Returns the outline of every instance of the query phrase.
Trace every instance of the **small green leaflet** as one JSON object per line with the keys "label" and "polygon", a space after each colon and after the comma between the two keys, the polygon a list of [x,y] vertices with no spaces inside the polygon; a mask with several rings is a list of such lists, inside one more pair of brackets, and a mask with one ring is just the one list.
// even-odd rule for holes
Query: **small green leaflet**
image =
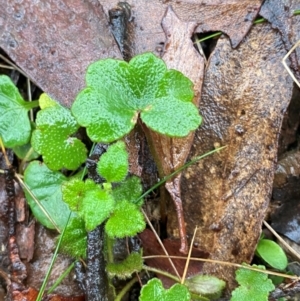
{"label": "small green leaflet", "polygon": [[68,204],[71,210],[77,212],[79,216],[83,218],[85,222],[85,226],[87,231],[91,231],[107,219],[112,211],[113,211],[115,206],[115,202],[110,192],[103,189],[92,181],[88,179],[84,182],[80,180],[75,178],[70,181],[65,183],[62,188],[63,197],[64,201]]}
{"label": "small green leaflet", "polygon": [[258,244],[256,249],[256,253],[267,263],[272,267],[279,270],[284,270],[287,266],[288,262],[287,257],[285,253],[281,247],[275,242],[271,240],[265,239],[261,239]]}
{"label": "small green leaflet", "polygon": [[223,280],[221,280],[216,277],[208,275],[196,275],[186,279],[186,280],[184,284],[189,288],[190,292],[194,293],[198,295],[203,296],[210,299],[218,299],[221,295],[222,294],[222,290],[225,288],[226,284]]}
{"label": "small green leaflet", "polygon": [[127,201],[121,201],[117,203],[113,213],[107,222],[105,226],[105,230],[108,236],[112,238],[123,238],[127,236],[133,236],[140,232],[144,230],[146,226],[143,216],[138,207],[134,204]]}
{"label": "small green leaflet", "polygon": [[[240,268],[236,271],[236,280],[240,286],[235,289],[232,293],[231,301],[251,301],[255,300],[260,301],[268,301],[268,296],[271,291],[275,289],[275,287],[270,279],[268,279],[268,275],[266,274],[251,270]],[[265,269],[265,266],[258,266],[254,265],[252,266],[261,269]]]}
{"label": "small green leaflet", "polygon": [[5,147],[14,148],[12,147],[23,145],[27,143],[30,139],[31,131],[31,126],[30,121],[28,117],[28,111],[33,108],[38,107],[38,101],[29,102],[25,102],[20,94],[18,90],[8,76],[2,75],[0,77],[0,136],[2,139]]}
{"label": "small green leaflet", "polygon": [[175,284],[169,289],[168,290],[164,289],[160,280],[156,278],[152,278],[154,279],[149,280],[147,284],[142,287],[141,294],[139,300],[142,301],[190,301],[191,297],[187,287],[183,285],[179,284]]}
{"label": "small green leaflet", "polygon": [[[45,164],[38,161],[32,161],[27,167],[24,174],[24,181],[33,194],[40,202],[51,217],[59,229],[63,230],[69,215],[70,211],[67,205],[62,200],[61,184],[68,179],[60,172],[49,170]],[[29,193],[25,189],[25,195],[33,213],[39,222],[48,228],[52,229],[56,228],[51,221],[41,210],[36,202]]]}
{"label": "small green leaflet", "polygon": [[41,109],[44,109],[48,107],[59,106],[59,104],[49,96],[45,93],[42,93],[39,98],[39,104]]}
{"label": "small green leaflet", "polygon": [[133,273],[142,271],[143,261],[142,257],[140,253],[132,252],[124,261],[116,263],[108,263],[106,267],[108,274],[111,278],[115,277],[115,276],[121,279],[124,279],[131,278]]}
{"label": "small green leaflet", "polygon": [[43,155],[43,160],[51,170],[57,170],[64,168],[71,170],[75,170],[86,160],[87,152],[84,144],[78,139],[72,136],[77,130],[79,126],[69,110],[59,105],[47,107],[37,113],[36,124],[36,129],[33,131],[31,143],[33,148],[39,153]]}
{"label": "small green leaflet", "polygon": [[82,219],[77,216],[72,216],[70,219],[61,242],[61,251],[75,258],[86,258],[87,240],[87,233],[85,229],[85,225],[83,219]]}
{"label": "small green leaflet", "polygon": [[104,178],[105,178],[107,182],[119,182],[125,179],[128,172],[128,154],[125,147],[125,143],[123,141],[119,141],[108,148],[107,152],[102,155],[97,165],[97,172]]}
{"label": "small green leaflet", "polygon": [[174,137],[184,137],[191,131],[195,130],[201,124],[201,118],[198,112],[198,108],[192,103],[193,95],[192,82],[179,72],[175,70],[167,70],[164,62],[151,53],[146,53],[135,57],[128,63],[120,60],[108,59],[97,61],[88,67],[86,78],[87,87],[80,92],[76,98],[71,110],[79,124],[87,128],[87,132],[92,141],[109,143],[118,139],[129,133],[136,123],[139,115],[146,125],[159,133]]}
{"label": "small green leaflet", "polygon": [[119,186],[115,187],[112,191],[113,196],[116,201],[116,202],[124,200],[124,199],[138,206],[142,206],[143,202],[143,198],[138,201],[137,201],[141,195],[143,191],[140,178],[136,177],[137,176],[128,177],[125,181],[121,182]]}

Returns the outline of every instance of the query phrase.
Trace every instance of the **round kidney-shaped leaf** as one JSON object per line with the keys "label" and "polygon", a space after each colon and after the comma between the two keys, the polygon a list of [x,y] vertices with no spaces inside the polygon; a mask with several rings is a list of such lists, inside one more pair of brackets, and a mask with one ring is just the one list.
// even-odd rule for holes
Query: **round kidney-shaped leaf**
{"label": "round kidney-shaped leaf", "polygon": [[[27,167],[24,174],[24,181],[32,193],[31,194],[25,190],[25,195],[28,202],[34,215],[39,222],[48,228],[53,229],[57,228],[63,230],[70,213],[68,206],[62,200],[62,194],[61,189],[62,183],[66,182],[67,178],[60,172],[50,170],[45,164],[38,161],[32,161]],[[49,215],[47,216],[33,197],[32,194],[40,203]]]}
{"label": "round kidney-shaped leaf", "polygon": [[30,121],[28,117],[28,110],[38,106],[38,101],[30,102],[25,102],[21,96],[18,90],[13,83],[9,77],[2,75],[0,78],[0,136],[2,139],[5,146],[11,148],[25,144],[29,141],[31,133],[31,126]]}
{"label": "round kidney-shaped leaf", "polygon": [[126,150],[125,143],[121,141],[119,141],[108,148],[107,152],[102,155],[97,165],[97,170],[100,175],[105,178],[107,182],[119,182],[125,179],[128,172],[128,154]]}
{"label": "round kidney-shaped leaf", "polygon": [[180,137],[186,136],[189,132],[196,129],[201,124],[201,118],[196,107],[192,102],[193,97],[192,82],[178,71],[167,69],[163,61],[151,53],[147,53],[134,57],[129,63],[112,59],[101,60],[90,65],[87,71],[86,80],[87,87],[79,93],[72,106],[72,112],[80,125],[87,127],[87,132],[90,138],[94,141],[109,143],[120,138],[129,132],[135,124],[139,114],[146,125],[158,132],[169,136]]}
{"label": "round kidney-shaped leaf", "polygon": [[46,107],[45,109],[38,112],[36,120],[36,128],[33,133],[31,142],[34,149],[43,156],[44,161],[51,170],[58,170],[62,168],[66,168],[70,170],[76,170],[86,159],[86,155],[87,151],[84,144],[78,139],[72,136],[77,130],[79,126],[69,110],[58,105],[56,106]]}
{"label": "round kidney-shaped leaf", "polygon": [[142,301],[180,301],[190,301],[191,297],[189,292],[186,286],[180,284],[176,284],[174,285],[169,289],[164,289],[160,280],[156,278],[152,278],[154,279],[149,280],[147,284],[142,287],[140,298],[139,300]]}
{"label": "round kidney-shaped leaf", "polygon": [[105,230],[109,237],[114,238],[123,238],[127,236],[133,236],[140,232],[144,230],[146,226],[143,216],[138,207],[134,204],[127,201],[122,201],[117,203],[114,212],[108,220],[105,226]]}

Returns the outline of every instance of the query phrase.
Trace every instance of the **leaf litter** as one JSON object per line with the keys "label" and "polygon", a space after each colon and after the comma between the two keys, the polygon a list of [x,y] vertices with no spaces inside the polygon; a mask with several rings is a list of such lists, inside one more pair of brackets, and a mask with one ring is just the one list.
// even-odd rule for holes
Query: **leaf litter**
{"label": "leaf litter", "polygon": [[[210,149],[217,143],[229,143],[232,147],[224,154],[219,154],[215,163],[207,161],[199,163],[200,171],[189,168],[184,174],[182,186],[187,226],[187,233],[191,233],[191,229],[194,225],[194,220],[200,221],[203,228],[212,233],[213,238],[210,242],[204,243],[204,247],[212,247],[210,251],[214,258],[220,257],[219,248],[225,246],[224,259],[230,252],[234,255],[236,251],[249,262],[252,257],[255,244],[264,212],[267,206],[272,183],[271,178],[276,158],[277,139],[283,113],[287,108],[292,88],[291,83],[283,69],[277,64],[287,50],[287,43],[284,50],[280,40],[286,41],[291,32],[297,33],[295,22],[288,27],[288,33],[281,28],[281,38],[273,33],[271,29],[266,29],[267,25],[260,25],[257,30],[253,28],[241,45],[242,48],[248,48],[249,52],[231,49],[229,41],[224,37],[220,39],[208,65],[200,105],[200,110],[204,117],[204,125],[196,133],[190,156],[197,155],[203,150]],[[21,57],[17,49],[30,49],[30,38],[26,41],[26,46],[22,46],[23,41],[16,31],[15,35],[7,30],[8,26],[4,23],[6,30],[0,41],[0,46],[34,79],[37,84],[63,103],[70,106],[74,89],[68,93],[64,87],[67,82],[74,77],[77,83],[83,81],[77,76],[66,76],[66,70],[73,70],[82,75],[87,64],[87,60],[80,66],[70,63],[78,58],[73,55],[71,60],[67,58],[63,60],[67,65],[55,72],[51,69],[51,59],[44,54],[52,50],[52,45],[40,49],[39,54],[26,61],[29,54],[25,52]],[[158,53],[157,47],[165,44],[165,37],[160,25],[166,6],[160,2],[153,1],[146,4],[141,1],[131,3],[134,10],[135,22],[140,25],[138,29],[144,37],[137,41],[136,53],[148,50]],[[252,21],[258,12],[261,2],[244,1],[245,12],[250,10],[249,19],[238,16],[239,20],[246,19],[243,31],[239,26],[235,26],[237,32],[227,32],[231,38],[232,45],[236,46],[243,38],[251,26]],[[253,218],[252,222],[259,224],[255,232],[251,226],[247,227],[249,236],[247,250],[242,247],[247,242],[234,233],[233,226],[238,228],[244,220],[239,214],[240,205],[242,214],[244,209],[251,210],[245,215]],[[256,107],[250,104],[250,99],[245,104],[242,99],[251,96],[248,75],[237,73],[241,70],[248,70],[254,77],[250,83],[267,93],[255,95],[260,102]],[[155,21],[151,20],[152,24],[158,28],[156,32],[145,23],[144,28],[142,23],[147,19],[143,15],[145,11],[151,12],[156,9],[160,14]],[[108,56],[121,57],[109,33],[109,47],[104,46],[106,55],[111,50]],[[179,236],[173,229],[177,229],[177,216],[170,213],[169,233],[174,236]],[[222,30],[226,33],[225,27],[209,27],[202,23],[200,31]],[[273,92],[275,88],[268,91],[267,87],[271,82],[281,94],[282,103],[278,104],[278,97]],[[171,3],[182,22],[195,21],[189,16],[186,20],[176,9],[176,3]],[[63,75],[63,79],[57,86],[58,78],[49,79],[49,74]],[[239,76],[242,80],[235,91],[225,88],[239,81]],[[93,16],[104,16],[100,7],[96,6]],[[241,161],[243,156],[249,159],[253,155],[254,165]],[[190,1],[185,7],[202,6],[197,1]],[[269,162],[262,171],[259,162],[263,162],[264,155]],[[280,17],[286,22],[291,22],[291,13]],[[214,198],[219,202],[215,205],[202,204]],[[215,267],[211,268],[207,267],[206,271],[223,274]],[[51,92],[53,86],[61,88],[64,94],[60,97],[58,90]],[[226,7],[225,1],[215,1],[215,6]],[[222,52],[229,56],[231,52],[239,57],[229,60]],[[267,183],[265,189],[257,190],[259,183]],[[220,66],[224,65],[224,72],[218,80]],[[62,51],[57,52],[54,44],[54,52],[62,59]],[[271,52],[259,53],[261,46]],[[274,71],[272,66],[268,65],[269,61],[276,62]],[[275,104],[264,104],[271,97]],[[37,76],[37,71],[43,69],[45,74]],[[267,132],[269,140],[261,145]],[[194,207],[201,198],[201,208]],[[236,216],[230,216],[231,210],[237,211]],[[241,243],[238,248],[231,249],[237,242]],[[256,194],[255,208],[251,205]],[[266,5],[276,5],[270,1],[266,1]],[[4,10],[0,18],[9,14]],[[31,34],[25,30],[24,34],[29,38]],[[239,24],[228,18],[230,24]],[[280,78],[286,84],[275,82]],[[44,84],[46,77],[51,85]],[[106,12],[109,5],[103,3]],[[212,22],[218,13],[212,14]],[[39,57],[44,61],[38,65],[34,63],[40,62]],[[233,255],[232,261],[239,261]],[[269,76],[272,73],[276,74],[275,78]],[[91,54],[90,63],[95,56]],[[264,131],[260,132],[259,127],[263,127]],[[12,36],[21,39],[15,41]],[[17,22],[16,28],[22,24]],[[191,211],[191,203],[195,204]],[[26,6],[25,12],[31,6]],[[43,11],[38,16],[43,17]],[[87,42],[86,47],[92,47]],[[256,69],[256,64],[261,66]],[[241,123],[237,122],[240,117]],[[217,74],[215,79],[213,73]],[[191,192],[187,191],[186,186]]]}

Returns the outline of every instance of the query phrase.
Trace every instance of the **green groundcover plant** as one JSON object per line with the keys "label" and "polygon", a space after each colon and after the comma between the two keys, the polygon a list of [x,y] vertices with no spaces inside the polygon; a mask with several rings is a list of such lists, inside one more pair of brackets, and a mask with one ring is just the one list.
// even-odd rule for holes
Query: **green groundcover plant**
{"label": "green groundcover plant", "polygon": [[[94,230],[99,224],[104,224],[107,240],[134,236],[145,229],[146,223],[140,209],[143,204],[141,180],[137,177],[128,175],[128,154],[122,138],[131,131],[139,119],[152,130],[171,137],[184,137],[201,125],[201,117],[196,106],[192,102],[194,95],[191,81],[178,71],[167,69],[163,61],[150,53],[135,56],[129,63],[113,59],[101,60],[89,65],[86,75],[86,86],[77,96],[70,110],[63,107],[43,93],[38,101],[25,102],[18,90],[7,76],[0,76],[0,135],[5,147],[12,148],[17,156],[28,163],[24,173],[25,190],[26,198],[36,219],[47,228],[55,229],[64,234],[61,238],[61,251],[65,252],[77,259],[86,257],[87,233]],[[159,280],[155,278],[149,281],[141,290],[140,301],[177,300],[206,300],[218,298],[226,283],[214,277],[198,275],[181,284],[176,284],[166,291]],[[102,184],[97,184],[89,179],[85,179],[85,171],[83,167],[88,155],[87,147],[79,138],[78,131],[80,127],[86,128],[87,135],[93,143],[110,143],[108,149],[100,158],[97,164],[97,172],[104,180]],[[122,263],[109,262],[106,269],[108,277],[131,278],[134,272],[139,272],[144,268],[141,253],[131,253]],[[34,122],[29,120],[27,111],[40,107]],[[233,294],[233,300],[244,293],[240,290]],[[270,291],[271,285],[263,285],[265,292]]]}

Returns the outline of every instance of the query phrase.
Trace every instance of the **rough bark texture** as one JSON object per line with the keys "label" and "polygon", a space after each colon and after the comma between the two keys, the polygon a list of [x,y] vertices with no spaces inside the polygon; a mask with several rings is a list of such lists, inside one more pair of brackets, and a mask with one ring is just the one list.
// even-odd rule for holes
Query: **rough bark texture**
{"label": "rough bark texture", "polygon": [[[200,247],[211,254],[211,258],[233,262],[250,262],[261,231],[261,226],[270,197],[277,151],[278,137],[284,113],[289,103],[292,91],[292,81],[280,62],[286,52],[279,36],[268,24],[255,26],[236,50],[232,49],[227,37],[220,38],[207,66],[200,106],[200,111],[204,119],[203,125],[197,130],[191,152],[191,157],[202,154],[218,145],[227,145],[226,149],[188,168],[184,173],[182,184],[182,195],[187,224],[187,232],[192,234],[196,224],[200,227],[196,240]],[[234,283],[234,274],[229,268],[218,265],[204,264],[204,272],[218,275],[229,282],[231,288]],[[176,229],[175,212],[169,219],[169,233]]]}

